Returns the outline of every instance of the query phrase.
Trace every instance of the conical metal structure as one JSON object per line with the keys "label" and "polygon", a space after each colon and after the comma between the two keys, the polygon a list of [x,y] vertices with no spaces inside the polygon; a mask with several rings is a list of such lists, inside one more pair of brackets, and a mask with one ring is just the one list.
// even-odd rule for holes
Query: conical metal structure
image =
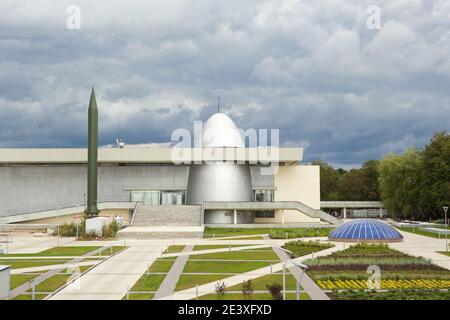
{"label": "conical metal structure", "polygon": [[97,207],[97,172],[98,150],[98,112],[95,95],[94,88],[92,88],[88,110],[88,163],[87,186],[87,205],[86,212],[89,216],[93,216],[98,215],[99,211]]}

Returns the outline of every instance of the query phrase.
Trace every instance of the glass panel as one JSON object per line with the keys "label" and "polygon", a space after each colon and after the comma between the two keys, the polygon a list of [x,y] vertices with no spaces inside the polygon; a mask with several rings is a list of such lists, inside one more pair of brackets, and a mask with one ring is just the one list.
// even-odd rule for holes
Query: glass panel
{"label": "glass panel", "polygon": [[135,202],[142,202],[143,200],[143,192],[141,191],[132,191],[130,194],[130,201]]}
{"label": "glass panel", "polygon": [[274,194],[273,190],[269,190],[259,189],[258,190],[254,190],[254,196],[255,202],[273,202],[274,200]]}
{"label": "glass panel", "polygon": [[144,196],[144,204],[149,205],[159,205],[160,203],[160,192],[156,190],[152,190],[154,191],[145,191]]}

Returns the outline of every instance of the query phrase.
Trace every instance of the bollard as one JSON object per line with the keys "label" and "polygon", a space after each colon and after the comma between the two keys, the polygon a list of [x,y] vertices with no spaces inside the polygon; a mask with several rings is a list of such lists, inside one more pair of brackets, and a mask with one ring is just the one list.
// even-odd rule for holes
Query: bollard
{"label": "bollard", "polygon": [[147,264],[146,274],[148,275],[149,273],[150,264]]}
{"label": "bollard", "polygon": [[196,300],[198,300],[198,284],[196,284]]}
{"label": "bollard", "polygon": [[35,284],[33,281],[32,288],[32,300],[35,300]]}
{"label": "bollard", "polygon": [[104,247],[100,248],[99,255],[99,257],[102,257],[102,252],[103,248]]}
{"label": "bollard", "polygon": [[111,244],[110,249],[110,253],[112,256],[113,251],[113,247]]}
{"label": "bollard", "polygon": [[312,251],[311,254],[312,259],[314,259],[314,251]]}
{"label": "bollard", "polygon": [[229,243],[229,250],[231,253],[231,243]]}
{"label": "bollard", "polygon": [[215,239],[215,233],[213,233],[213,239]]}
{"label": "bollard", "polygon": [[127,284],[126,298],[126,300],[129,300],[129,290],[130,286],[128,285]]}
{"label": "bollard", "polygon": [[288,238],[288,232],[285,232],[285,236],[287,240]]}
{"label": "bollard", "polygon": [[273,264],[270,264],[270,274],[274,273],[273,272]]}
{"label": "bollard", "polygon": [[296,283],[296,300],[300,300],[300,283],[298,280]]}

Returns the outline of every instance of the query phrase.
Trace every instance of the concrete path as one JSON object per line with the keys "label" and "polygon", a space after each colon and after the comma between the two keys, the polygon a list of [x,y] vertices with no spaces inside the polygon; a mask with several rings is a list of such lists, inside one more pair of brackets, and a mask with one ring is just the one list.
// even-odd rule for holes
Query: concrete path
{"label": "concrete path", "polygon": [[155,244],[152,246],[132,246],[101,263],[79,278],[77,285],[64,288],[52,296],[49,300],[120,300],[125,296],[127,289],[131,288],[147,269],[148,265],[152,263],[161,255],[161,250],[165,250],[166,246],[164,242],[159,242],[160,245]]}
{"label": "concrete path", "polygon": [[[331,300],[310,277],[298,267],[288,263],[287,266],[290,272],[300,284],[306,293],[310,296],[311,300]],[[277,254],[281,261],[286,261],[291,260],[287,253],[281,250],[280,247],[275,247],[274,250],[276,254]]]}
{"label": "concrete path", "polygon": [[[271,270],[273,272],[277,272],[281,271],[283,267],[283,263],[281,262],[272,265],[272,268],[269,266],[243,273],[220,280],[225,282],[228,287],[239,284],[246,280],[270,274]],[[176,292],[169,296],[163,298],[160,300],[188,300],[195,299],[196,295],[196,288],[194,287],[188,289]],[[198,286],[198,290],[199,296],[215,292],[215,288],[216,282],[212,282]],[[315,257],[327,255],[331,253],[343,249],[339,246],[331,248],[318,252],[314,254]],[[294,258],[292,261],[301,262],[312,257],[310,255]]]}
{"label": "concrete path", "polygon": [[[430,259],[433,263],[446,269],[450,270],[450,256],[446,256],[436,252],[439,251],[445,251],[446,245],[446,240],[429,237],[403,231],[400,231],[404,238],[404,242],[391,243],[388,245],[392,248],[414,256],[421,256]],[[450,244],[450,239],[448,239],[448,243]]]}
{"label": "concrete path", "polygon": [[[181,255],[177,257],[177,258],[169,271],[155,294],[154,299],[159,299],[170,295],[174,292],[179,279],[188,260],[190,255]],[[188,245],[183,249],[182,253],[189,253],[193,250],[194,246],[192,245]]]}
{"label": "concrete path", "polygon": [[[12,233],[12,242],[8,243],[8,246],[4,242],[1,247],[5,249],[8,247],[8,251],[7,253],[15,254],[22,253],[35,253],[52,248],[53,247],[58,246],[58,239],[52,236],[40,237],[34,237],[32,234]],[[61,237],[59,240],[59,245],[67,245],[75,240],[75,238],[67,237]]]}
{"label": "concrete path", "polygon": [[49,270],[65,268],[72,268],[77,267],[94,265],[102,261],[103,260],[91,260],[87,261],[70,264],[69,266],[66,264],[51,265],[35,267],[24,268],[14,269],[11,270],[11,274],[16,274],[40,272]]}
{"label": "concrete path", "polygon": [[[74,264],[81,262],[85,258],[81,257],[80,258],[76,258],[64,264],[59,268],[50,270],[36,277],[32,282],[28,282],[21,285],[15,288],[9,292],[8,299],[12,299],[21,294],[31,289],[32,289],[33,285],[37,286],[44,281],[50,278],[66,269],[71,267]],[[106,247],[101,247],[85,254],[85,256],[94,255],[102,250],[106,250]]]}

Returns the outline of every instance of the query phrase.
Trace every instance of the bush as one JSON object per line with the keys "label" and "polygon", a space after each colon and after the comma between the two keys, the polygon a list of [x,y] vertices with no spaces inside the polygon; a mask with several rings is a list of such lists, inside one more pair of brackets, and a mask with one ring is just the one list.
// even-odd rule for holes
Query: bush
{"label": "bush", "polygon": [[243,296],[247,299],[249,299],[251,295],[252,295],[254,290],[253,288],[253,284],[251,279],[250,279],[246,281],[243,281],[242,286],[242,292]]}
{"label": "bush", "polygon": [[115,238],[117,232],[120,228],[120,227],[114,219],[111,223],[102,227],[102,238]]}
{"label": "bush", "polygon": [[286,239],[286,234],[288,239],[296,238],[311,237],[323,237],[328,236],[331,231],[335,229],[332,228],[305,228],[300,230],[298,229],[288,229],[274,230],[269,234],[270,238],[275,239]]}
{"label": "bush", "polygon": [[271,285],[266,285],[267,288],[272,297],[273,300],[282,300],[282,286],[278,283],[276,282]]}
{"label": "bush", "polygon": [[295,241],[287,242],[283,247],[283,248],[292,252],[295,257],[303,256],[309,254],[329,248],[333,247],[334,245],[333,244],[325,243],[321,243],[317,241],[308,241],[308,242],[298,240],[300,241]]}
{"label": "bush", "polygon": [[[59,236],[64,237],[76,237],[77,233],[77,224],[73,222],[69,223],[65,223],[59,226]],[[53,233],[54,237],[58,235],[58,229],[56,228]]]}
{"label": "bush", "polygon": [[219,298],[220,299],[224,296],[226,288],[226,286],[224,282],[220,282],[220,281],[216,283],[215,287],[215,291]]}

